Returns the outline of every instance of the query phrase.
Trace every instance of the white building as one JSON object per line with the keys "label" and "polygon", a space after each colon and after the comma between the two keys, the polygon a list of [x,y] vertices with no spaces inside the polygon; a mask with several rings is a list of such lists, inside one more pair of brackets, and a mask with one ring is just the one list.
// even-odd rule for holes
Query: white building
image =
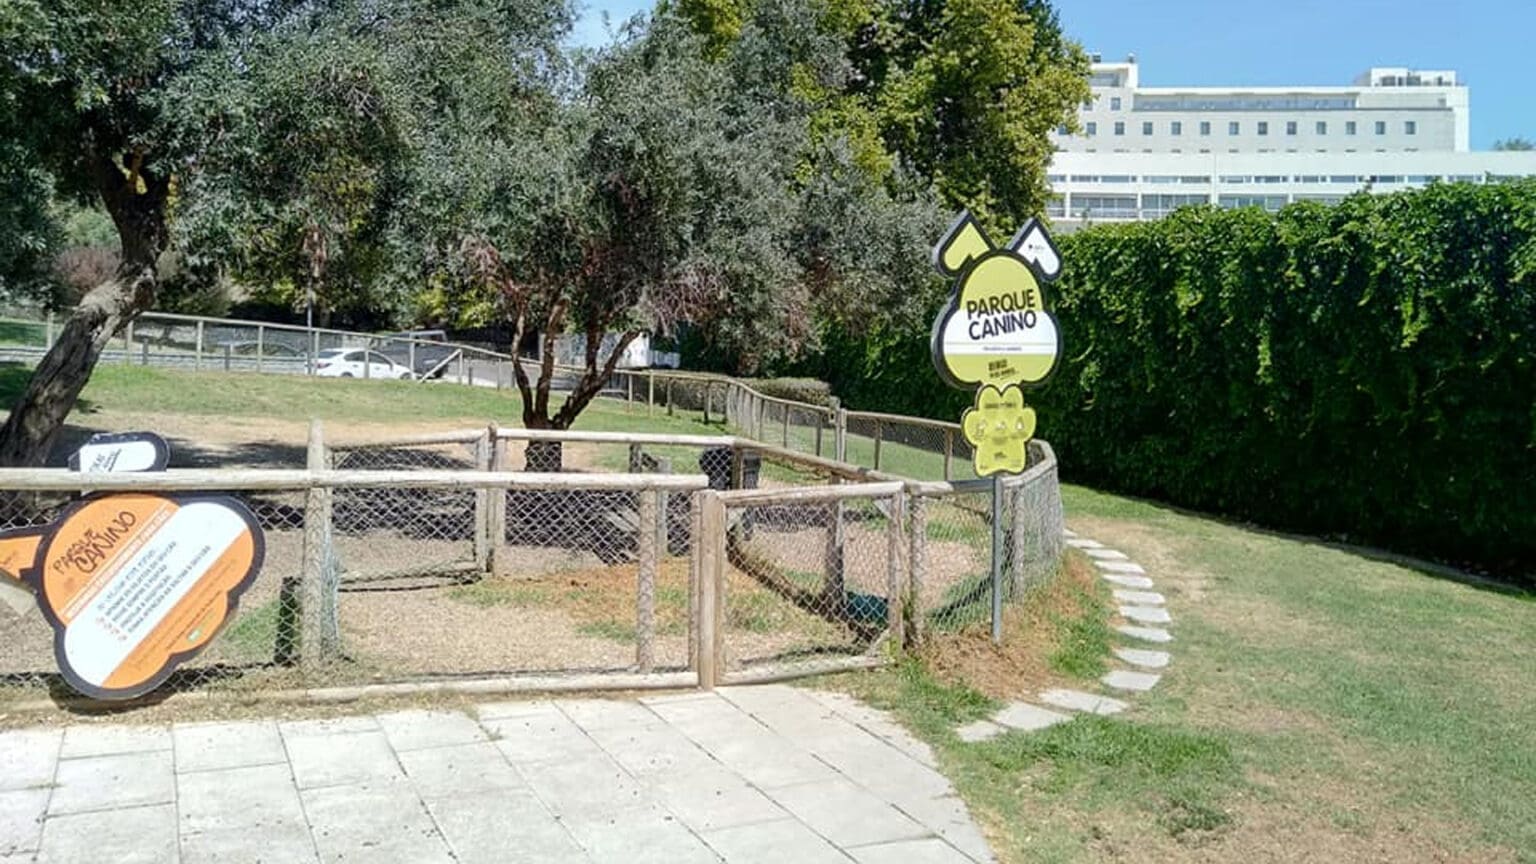
{"label": "white building", "polygon": [[1060,226],[1070,228],[1082,222],[1156,218],[1184,204],[1258,205],[1274,210],[1292,201],[1310,199],[1332,201],[1359,190],[1393,191],[1434,182],[1485,182],[1536,175],[1536,153],[1469,151],[1469,91],[1453,71],[1374,67],[1346,87],[1146,88],[1139,86],[1139,68],[1133,56],[1123,63],[1093,63],[1090,80],[1093,97],[1080,108],[1078,134],[1057,130],[1050,182],[1058,198],[1048,211]]}

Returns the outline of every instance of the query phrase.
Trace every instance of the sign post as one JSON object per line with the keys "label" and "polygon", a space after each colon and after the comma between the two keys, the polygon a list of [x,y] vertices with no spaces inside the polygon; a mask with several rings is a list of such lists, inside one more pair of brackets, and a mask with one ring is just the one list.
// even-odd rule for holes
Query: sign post
{"label": "sign post", "polygon": [[969,212],[962,212],[933,249],[932,264],[941,274],[955,281],[948,300],[934,321],[931,338],[931,353],[939,376],[953,387],[976,390],[973,405],[961,416],[962,434],[972,446],[976,476],[992,478],[992,638],[1001,641],[1004,492],[1004,478],[1025,471],[1028,445],[1036,427],[1035,411],[1024,404],[1023,387],[1041,385],[1057,367],[1060,351],[1060,333],[1053,315],[1045,309],[1043,286],[1056,280],[1061,270],[1061,257],[1045,228],[1032,218],[1002,247],[995,246]]}

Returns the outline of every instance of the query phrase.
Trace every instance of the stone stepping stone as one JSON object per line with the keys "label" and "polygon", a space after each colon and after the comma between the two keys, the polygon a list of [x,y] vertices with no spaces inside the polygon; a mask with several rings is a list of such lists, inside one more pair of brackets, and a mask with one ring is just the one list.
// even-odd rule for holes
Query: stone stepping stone
{"label": "stone stepping stone", "polygon": [[1128,625],[1116,626],[1117,632],[1134,639],[1156,643],[1168,643],[1174,639],[1166,629]]}
{"label": "stone stepping stone", "polygon": [[1126,619],[1142,623],[1155,624],[1169,623],[1173,620],[1165,608],[1152,606],[1130,605],[1121,605],[1118,609],[1119,614]]}
{"label": "stone stepping stone", "polygon": [[1170,661],[1170,656],[1167,652],[1161,651],[1117,647],[1113,649],[1113,653],[1121,660],[1129,664],[1145,668],[1158,669],[1167,667]]}
{"label": "stone stepping stone", "polygon": [[1071,538],[1079,536],[1073,531],[1069,529],[1063,528],[1062,531],[1062,536]]}
{"label": "stone stepping stone", "polygon": [[1151,689],[1160,681],[1162,676],[1158,674],[1125,670],[1112,670],[1100,679],[1102,683],[1111,688],[1135,692],[1145,692]]}
{"label": "stone stepping stone", "polygon": [[1069,710],[1102,715],[1111,715],[1123,711],[1128,707],[1127,703],[1110,697],[1067,689],[1053,689],[1041,693],[1040,699],[1048,704]]}
{"label": "stone stepping stone", "polygon": [[1092,558],[1103,560],[1127,560],[1127,556],[1123,553],[1116,550],[1105,548],[1091,548],[1082,550]]}
{"label": "stone stepping stone", "polygon": [[1110,573],[1103,573],[1102,578],[1113,584],[1129,588],[1140,589],[1149,589],[1155,586],[1152,579],[1144,576],[1124,575]]}
{"label": "stone stepping stone", "polygon": [[995,723],[1019,730],[1032,731],[1046,728],[1069,719],[1068,715],[1022,702],[1013,702],[997,713],[991,720]]}
{"label": "stone stepping stone", "polygon": [[978,720],[958,728],[956,732],[959,738],[966,743],[975,743],[991,739],[1003,733],[1005,729],[1001,726],[988,720]]}
{"label": "stone stepping stone", "polygon": [[1105,572],[1128,574],[1145,574],[1146,570],[1141,565],[1128,561],[1094,560],[1094,564]]}
{"label": "stone stepping stone", "polygon": [[1148,591],[1114,590],[1112,593],[1115,600],[1123,603],[1143,605],[1166,605],[1166,598],[1162,594]]}
{"label": "stone stepping stone", "polygon": [[1078,538],[1074,537],[1067,540],[1067,544],[1076,548],[1085,550],[1103,548],[1103,545],[1097,541],[1085,538]]}

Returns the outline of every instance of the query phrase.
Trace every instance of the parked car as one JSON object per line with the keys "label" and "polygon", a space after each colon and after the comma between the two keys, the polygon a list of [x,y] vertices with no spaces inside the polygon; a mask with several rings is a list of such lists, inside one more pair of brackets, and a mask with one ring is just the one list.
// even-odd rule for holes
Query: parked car
{"label": "parked car", "polygon": [[411,379],[417,376],[407,367],[394,362],[382,353],[359,348],[347,349],[330,349],[321,351],[317,356],[315,375],[322,377],[389,379]]}
{"label": "parked car", "polygon": [[[458,349],[448,344],[445,330],[415,330],[385,334],[381,351],[397,364],[410,367],[417,377],[441,378],[450,364],[443,362],[457,355]],[[411,347],[411,342],[415,343],[414,352]]]}

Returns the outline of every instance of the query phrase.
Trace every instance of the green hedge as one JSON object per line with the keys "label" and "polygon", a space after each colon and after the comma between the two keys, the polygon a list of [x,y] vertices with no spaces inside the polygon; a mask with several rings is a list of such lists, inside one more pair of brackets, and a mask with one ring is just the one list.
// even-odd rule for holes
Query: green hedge
{"label": "green hedge", "polygon": [[[1189,209],[1154,223],[1095,227],[1061,239],[1066,267],[1050,297],[1064,333],[1064,358],[1055,378],[1031,397],[1040,413],[1040,435],[1055,444],[1066,479],[1284,528],[1333,536],[1473,564],[1531,582],[1536,568],[1536,182],[1483,185],[1453,184],[1386,196],[1355,195],[1338,205],[1296,204],[1282,211]],[[851,406],[957,416],[957,398],[941,393],[933,369],[916,361],[926,354],[927,332],[836,341],[825,371],[852,370],[834,385]],[[881,354],[891,361],[880,379],[862,375]]]}

